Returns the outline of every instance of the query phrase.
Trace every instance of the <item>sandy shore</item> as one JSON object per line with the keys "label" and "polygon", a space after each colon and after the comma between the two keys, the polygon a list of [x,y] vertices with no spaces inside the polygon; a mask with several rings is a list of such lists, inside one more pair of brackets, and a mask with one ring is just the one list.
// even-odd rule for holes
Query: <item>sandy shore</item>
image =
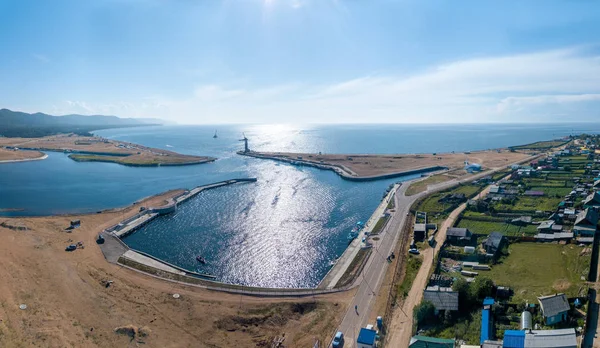
{"label": "sandy shore", "polygon": [[271,157],[287,161],[300,161],[317,166],[329,166],[338,168],[348,175],[359,178],[382,176],[396,173],[413,171],[426,168],[445,167],[458,176],[466,174],[464,169],[465,161],[480,164],[484,170],[502,167],[514,162],[525,159],[531,155],[525,152],[513,152],[503,149],[497,150],[481,151],[466,153],[414,154],[382,155],[339,154],[284,153],[280,152],[252,152],[252,155]]}
{"label": "sandy shore", "polygon": [[[88,347],[133,347],[144,341],[146,347],[254,347],[271,342],[273,337],[285,334],[285,345],[291,347],[305,347],[314,345],[315,338],[326,341],[333,332],[353,293],[341,293],[300,300],[250,297],[220,293],[163,281],[108,263],[95,243],[96,236],[103,229],[137,212],[140,206],[159,206],[181,191],[172,191],[146,199],[126,208],[114,209],[97,214],[66,216],[19,218],[0,218],[0,264],[0,314],[0,347],[50,347],[65,346]],[[143,327],[148,336],[132,338],[114,333],[116,327],[128,326]],[[82,241],[85,248],[70,252],[63,251],[69,243]],[[81,220],[81,227],[68,233],[65,229],[73,218]],[[28,305],[26,310],[19,309],[20,304]],[[174,293],[181,294],[179,299],[172,298]],[[113,281],[109,287],[104,286],[108,280]]]}
{"label": "sandy shore", "polygon": [[70,157],[74,160],[81,161],[89,161],[110,162],[132,166],[184,165],[205,163],[216,160],[213,157],[185,155],[170,151],[148,147],[136,144],[96,137],[88,137],[66,134],[39,138],[0,138],[0,146],[5,146],[42,151],[55,151],[71,153]]}
{"label": "sandy shore", "polygon": [[37,151],[10,150],[9,150],[0,148],[0,163],[7,163],[28,161],[39,160],[47,159],[47,155],[41,152]]}

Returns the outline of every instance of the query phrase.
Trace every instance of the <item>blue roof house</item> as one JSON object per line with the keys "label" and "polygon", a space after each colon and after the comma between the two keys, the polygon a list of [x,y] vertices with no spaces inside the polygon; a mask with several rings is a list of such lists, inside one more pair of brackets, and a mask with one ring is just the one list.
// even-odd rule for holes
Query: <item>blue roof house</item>
{"label": "blue roof house", "polygon": [[484,299],[483,304],[482,318],[481,327],[480,344],[484,345],[483,344],[486,340],[490,340],[493,335],[493,319],[491,315],[491,307],[495,302],[493,298],[488,297]]}
{"label": "blue roof house", "polygon": [[525,331],[517,330],[506,330],[504,334],[503,344],[503,348],[524,348],[525,346]]}
{"label": "blue roof house", "polygon": [[376,335],[376,331],[371,329],[361,328],[357,340],[357,348],[371,348],[375,347]]}

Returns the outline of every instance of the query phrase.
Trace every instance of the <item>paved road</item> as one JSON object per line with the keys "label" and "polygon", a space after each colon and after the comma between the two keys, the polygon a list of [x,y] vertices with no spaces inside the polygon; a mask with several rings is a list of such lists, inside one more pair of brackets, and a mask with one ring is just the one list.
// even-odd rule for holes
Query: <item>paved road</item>
{"label": "paved road", "polygon": [[[396,211],[380,235],[380,241],[373,241],[373,252],[362,272],[354,283],[359,285],[355,296],[337,330],[344,332],[346,339],[345,347],[354,347],[359,330],[367,325],[370,312],[379,291],[389,265],[386,258],[393,250],[397,243],[410,208],[415,201],[424,195],[451,187],[465,182],[469,182],[485,176],[493,174],[508,167],[504,166],[490,171],[480,173],[461,180],[455,180],[428,186],[427,190],[412,196],[405,196],[405,191],[413,181],[404,182],[394,195]],[[511,164],[517,164],[532,161],[542,156],[542,154]],[[355,306],[359,308],[355,312]]]}

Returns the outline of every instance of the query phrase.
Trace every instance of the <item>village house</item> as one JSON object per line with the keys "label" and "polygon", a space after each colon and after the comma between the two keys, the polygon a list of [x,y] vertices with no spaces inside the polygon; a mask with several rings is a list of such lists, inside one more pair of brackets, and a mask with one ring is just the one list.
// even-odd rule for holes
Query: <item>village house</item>
{"label": "village house", "polygon": [[472,237],[472,232],[466,228],[458,228],[454,227],[452,228],[448,228],[446,234],[446,241],[454,245],[461,245],[466,244],[470,242]]}
{"label": "village house", "polygon": [[504,245],[506,240],[504,236],[499,232],[492,232],[485,240],[482,245],[487,254],[496,257],[498,252],[501,250]]}
{"label": "village house", "polygon": [[598,217],[598,213],[593,210],[588,208],[578,214],[578,215],[573,228],[573,233],[578,236],[590,237],[594,236],[597,230]]}
{"label": "village house", "polygon": [[584,208],[591,208],[596,209],[600,208],[600,193],[596,191],[588,195],[584,201]]}
{"label": "village house", "polygon": [[446,339],[436,338],[424,336],[413,336],[410,341],[409,348],[455,348],[455,341],[451,339]]}
{"label": "village house", "polygon": [[570,307],[565,294],[561,293],[562,294],[550,295],[551,296],[538,297],[538,301],[540,305],[542,312],[545,324],[548,325],[553,325],[567,320],[568,310],[569,312]]}
{"label": "village house", "polygon": [[423,297],[423,301],[429,301],[434,305],[436,314],[437,314],[441,311],[458,311],[459,307],[459,293],[455,291],[448,287],[430,286],[424,290]]}

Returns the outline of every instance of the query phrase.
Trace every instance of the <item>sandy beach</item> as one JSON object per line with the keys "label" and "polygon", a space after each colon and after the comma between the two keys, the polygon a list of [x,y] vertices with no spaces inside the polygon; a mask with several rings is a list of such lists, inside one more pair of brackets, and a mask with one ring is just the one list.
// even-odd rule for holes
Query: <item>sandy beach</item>
{"label": "sandy beach", "polygon": [[[197,164],[209,162],[216,159],[206,156],[197,156],[185,155],[170,151],[148,147],[141,145],[96,137],[88,137],[69,134],[63,134],[39,138],[0,138],[0,146],[24,149],[32,149],[38,151],[56,151],[70,153],[69,158],[78,161],[87,161],[110,162],[126,165],[138,166],[176,165]],[[25,153],[29,151],[17,151],[6,149],[0,149],[4,151],[19,153]],[[3,155],[0,151],[0,161]]]}
{"label": "sandy beach", "polygon": [[37,151],[8,150],[6,149],[0,148],[0,163],[7,163],[27,161],[37,160],[41,160],[47,157],[44,153]]}
{"label": "sandy beach", "polygon": [[260,155],[273,157],[289,161],[296,161],[300,160],[317,165],[326,165],[340,167],[352,176],[359,177],[369,177],[409,171],[438,166],[447,167],[452,172],[459,176],[466,174],[464,168],[465,162],[481,164],[483,170],[498,168],[529,157],[531,153],[518,151],[512,152],[505,149],[461,153],[417,154],[381,155],[341,154],[322,154],[300,153],[268,152],[252,152]]}

